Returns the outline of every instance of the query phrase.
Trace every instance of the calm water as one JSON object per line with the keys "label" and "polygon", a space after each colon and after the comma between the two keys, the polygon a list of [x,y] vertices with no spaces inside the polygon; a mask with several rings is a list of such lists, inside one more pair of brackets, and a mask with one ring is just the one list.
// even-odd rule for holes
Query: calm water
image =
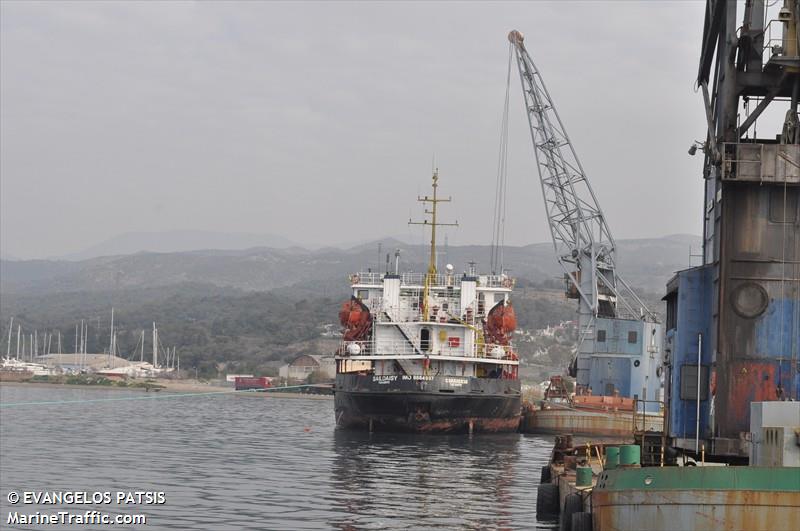
{"label": "calm water", "polygon": [[[353,434],[334,430],[331,400],[292,399],[233,394],[126,400],[152,396],[139,391],[0,386],[0,517],[0,528],[7,528],[8,491],[165,491],[166,504],[155,506],[80,505],[81,512],[92,507],[110,514],[143,512],[148,518],[148,525],[127,527],[134,529],[447,529],[536,529],[535,504],[540,467],[545,464],[551,448],[550,439],[519,435],[413,436]],[[15,505],[15,510],[55,512],[59,507],[36,505]],[[83,401],[78,403],[7,406],[12,402]],[[94,529],[127,528],[119,525]],[[20,524],[19,529],[38,529]]]}

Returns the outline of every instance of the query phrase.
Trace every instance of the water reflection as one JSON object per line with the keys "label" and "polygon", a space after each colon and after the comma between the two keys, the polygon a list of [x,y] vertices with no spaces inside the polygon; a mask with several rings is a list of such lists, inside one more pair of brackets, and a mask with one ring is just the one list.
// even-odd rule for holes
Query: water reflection
{"label": "water reflection", "polygon": [[499,529],[530,528],[534,526],[535,482],[539,479],[526,473],[535,468],[521,459],[520,446],[527,443],[517,434],[504,434],[473,436],[426,436],[378,433],[371,434],[336,430],[333,437],[334,458],[330,481],[338,495],[333,501],[340,516],[330,522],[338,529],[391,527],[396,528],[438,528]]}
{"label": "water reflection", "polygon": [[[168,503],[158,506],[113,508],[122,512],[142,512],[148,515],[148,529],[209,529],[238,531],[244,529],[528,529],[535,528],[535,500],[540,467],[545,464],[552,447],[551,440],[515,434],[430,436],[348,432],[334,429],[332,404],[326,400],[285,399],[243,395],[142,400],[141,392],[0,386],[0,403],[48,402],[37,406],[4,408],[0,414],[0,484],[5,490],[166,491]],[[0,495],[0,514],[7,515],[11,505]],[[81,509],[111,510],[106,506],[88,505]],[[33,512],[43,506],[29,506]]]}

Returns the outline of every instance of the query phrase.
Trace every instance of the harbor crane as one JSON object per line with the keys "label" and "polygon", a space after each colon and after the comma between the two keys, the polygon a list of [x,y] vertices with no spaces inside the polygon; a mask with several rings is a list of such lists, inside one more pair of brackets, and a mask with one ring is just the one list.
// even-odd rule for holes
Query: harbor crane
{"label": "harbor crane", "polygon": [[656,391],[659,387],[660,365],[661,326],[655,313],[651,311],[619,274],[616,262],[616,246],[604,214],[539,71],[525,48],[523,35],[514,29],[508,35],[519,72],[530,131],[544,200],[547,219],[557,259],[564,272],[567,297],[579,300],[578,319],[579,340],[576,358],[570,368],[571,375],[577,377],[577,391],[608,395],[614,394],[645,399],[657,399]]}

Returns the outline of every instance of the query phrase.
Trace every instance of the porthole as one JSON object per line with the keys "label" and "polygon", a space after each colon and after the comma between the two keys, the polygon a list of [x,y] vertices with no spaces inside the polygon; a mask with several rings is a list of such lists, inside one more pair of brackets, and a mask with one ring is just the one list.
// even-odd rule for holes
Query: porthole
{"label": "porthole", "polygon": [[639,360],[635,360],[634,363],[634,367],[638,367],[640,366],[640,362]]}
{"label": "porthole", "polygon": [[731,294],[732,305],[735,312],[742,317],[747,318],[754,318],[764,313],[769,303],[769,298],[767,292],[760,284],[753,282],[745,282],[736,287]]}

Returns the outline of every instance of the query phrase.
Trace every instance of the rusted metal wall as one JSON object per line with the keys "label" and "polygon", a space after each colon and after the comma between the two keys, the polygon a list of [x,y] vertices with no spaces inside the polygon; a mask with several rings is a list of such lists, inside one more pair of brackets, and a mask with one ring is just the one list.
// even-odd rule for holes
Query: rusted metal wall
{"label": "rusted metal wall", "polygon": [[524,433],[548,434],[567,434],[597,437],[615,437],[632,438],[633,430],[658,431],[663,430],[663,416],[651,414],[645,415],[639,414],[634,416],[632,411],[621,411],[597,412],[563,409],[551,409],[547,410],[529,410],[524,412],[521,428]]}
{"label": "rusted metal wall", "polygon": [[602,492],[595,490],[592,495],[594,529],[606,531],[676,531],[725,531],[774,531],[780,529],[795,529],[800,517],[800,494],[791,492],[763,492],[744,490],[712,491],[693,490],[673,491],[648,491],[638,490]]}
{"label": "rusted metal wall", "polygon": [[765,531],[797,529],[800,522],[800,469],[791,467],[715,466],[667,467],[619,468],[601,472],[591,493],[594,529],[605,531],[724,531]]}
{"label": "rusted metal wall", "polygon": [[740,182],[727,178],[722,187],[722,232],[719,274],[716,280],[718,300],[717,307],[715,429],[716,437],[739,441],[749,430],[750,402],[800,398],[800,376],[797,363],[800,345],[800,196],[800,188],[791,184]]}

